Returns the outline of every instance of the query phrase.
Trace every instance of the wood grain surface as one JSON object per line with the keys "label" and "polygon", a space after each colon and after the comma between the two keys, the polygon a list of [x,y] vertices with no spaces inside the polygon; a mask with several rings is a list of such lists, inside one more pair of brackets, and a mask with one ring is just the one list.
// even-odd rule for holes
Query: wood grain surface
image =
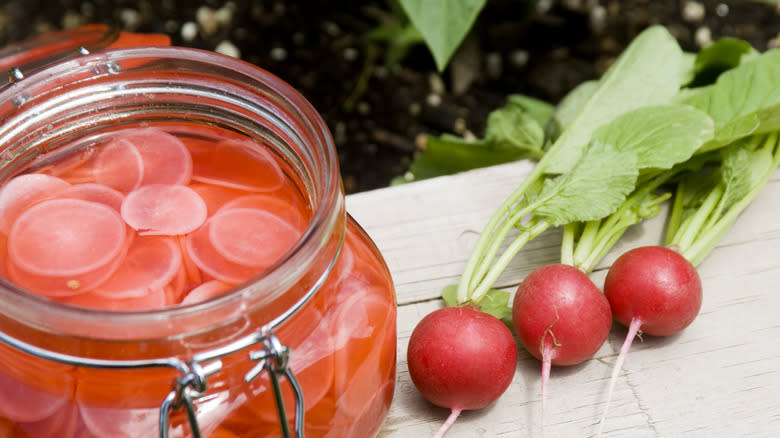
{"label": "wood grain surface", "polygon": [[[646,336],[635,342],[618,380],[605,428],[604,437],[780,437],[780,207],[780,173],[775,176],[699,268],[704,287],[704,303],[698,319],[680,334],[665,338]],[[457,282],[476,237],[495,209],[530,170],[531,163],[523,161],[347,196],[347,210],[367,230],[385,256],[396,285],[399,306],[397,387],[391,409],[378,436],[382,438],[430,437],[445,419],[449,411],[429,405],[417,392],[409,378],[405,358],[408,339],[416,323],[427,313],[443,305],[439,297],[442,287]],[[551,376],[544,429],[547,437],[592,437],[605,402],[608,378],[627,329],[615,323],[609,338],[594,359],[573,367],[554,367]],[[480,411],[464,412],[446,437],[541,437],[540,363],[521,348],[517,373],[508,390],[496,403]],[[560,230],[550,230],[523,249],[496,285],[511,291],[533,268],[559,260]],[[625,250],[638,245],[661,243],[666,210],[662,214],[630,229],[591,276],[600,288],[609,263]]]}

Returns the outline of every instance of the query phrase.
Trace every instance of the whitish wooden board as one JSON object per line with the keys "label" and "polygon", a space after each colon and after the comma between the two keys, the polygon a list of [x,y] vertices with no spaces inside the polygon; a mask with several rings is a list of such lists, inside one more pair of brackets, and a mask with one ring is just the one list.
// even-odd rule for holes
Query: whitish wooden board
{"label": "whitish wooden board", "polygon": [[[605,430],[604,437],[695,437],[780,436],[780,174],[774,178],[699,268],[704,284],[704,304],[698,319],[681,334],[666,338],[647,337],[635,343],[618,381]],[[399,305],[397,389],[392,406],[379,438],[431,437],[449,412],[428,404],[416,391],[409,378],[405,358],[408,340],[414,326],[426,314],[442,305],[438,297],[443,286],[456,283],[479,231],[492,213],[531,168],[525,161],[405,185],[352,195],[347,198],[347,209],[374,239],[387,260],[395,281]],[[597,421],[604,404],[609,375],[626,330],[615,324],[608,340],[593,360],[578,366],[553,368],[549,391],[545,430],[548,437],[585,437],[595,435]],[[464,413],[446,437],[532,437],[541,436],[539,362],[522,350],[514,381],[499,401],[484,410]],[[501,279],[498,286],[511,290],[535,267],[558,260],[560,232],[551,230],[526,247]],[[629,247],[661,242],[664,214],[630,230],[591,278],[601,287],[607,266],[620,253]]]}

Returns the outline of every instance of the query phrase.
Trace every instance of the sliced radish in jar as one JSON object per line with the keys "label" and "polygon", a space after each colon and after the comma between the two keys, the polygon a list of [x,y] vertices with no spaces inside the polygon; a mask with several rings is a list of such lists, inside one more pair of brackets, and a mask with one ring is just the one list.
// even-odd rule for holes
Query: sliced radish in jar
{"label": "sliced radish in jar", "polygon": [[156,289],[147,289],[145,294],[141,296],[119,299],[115,298],[111,298],[97,294],[93,291],[70,297],[61,300],[69,305],[106,310],[125,311],[157,309],[173,304],[169,299],[169,295],[164,288],[158,288]]}
{"label": "sliced radish in jar", "polygon": [[[330,329],[328,319],[324,317],[318,309],[309,307],[301,309],[302,313],[281,327],[278,334],[280,340],[286,344],[296,345],[295,351],[290,360],[290,367],[299,383],[304,395],[304,407],[307,411],[320,402],[330,391],[333,381],[328,376],[335,375],[333,348],[329,334]],[[251,401],[249,405],[260,419],[271,422],[278,421],[271,383],[264,372],[250,383]],[[290,385],[283,385],[282,390],[289,420],[293,418],[295,410],[295,399]]]}
{"label": "sliced radish in jar", "polygon": [[242,208],[245,209],[253,209],[267,211],[272,213],[276,216],[290,224],[297,229],[303,229],[306,224],[302,214],[302,210],[293,205],[292,201],[283,199],[272,195],[262,194],[251,194],[253,195],[242,196],[224,204],[217,213],[228,210]]}
{"label": "sliced radish in jar", "polygon": [[144,171],[141,185],[158,184],[189,184],[193,167],[192,158],[189,151],[185,145],[179,138],[159,129],[153,128],[146,128],[129,131],[122,134],[121,138],[130,142],[136,147],[142,158]]}
{"label": "sliced radish in jar", "polygon": [[355,292],[335,308],[329,316],[333,330],[332,336],[335,346],[334,362],[336,369],[334,388],[337,394],[344,394],[338,403],[359,411],[370,388],[390,377],[380,372],[386,364],[395,363],[395,349],[391,347],[395,342],[395,319],[396,311],[391,301],[383,298],[377,289],[349,289]]}
{"label": "sliced radish in jar", "polygon": [[104,204],[119,212],[125,196],[120,192],[107,186],[95,183],[82,183],[73,185],[60,192],[58,197],[63,198],[79,199]]}
{"label": "sliced radish in jar", "polygon": [[[49,417],[62,407],[72,395],[75,383],[69,376],[59,376],[55,379],[48,376],[45,381],[52,380],[51,392],[24,384],[20,379],[7,373],[4,369],[0,369],[0,418],[4,417],[16,422],[33,422],[43,420]],[[30,376],[23,376],[24,379]]]}
{"label": "sliced radish in jar", "polygon": [[82,419],[93,436],[99,438],[133,438],[158,436],[159,407],[134,409],[122,407],[118,408],[110,407],[95,407],[80,405],[79,409]]}
{"label": "sliced radish in jar", "polygon": [[[97,148],[91,147],[86,147],[74,153],[70,153],[57,158],[37,168],[35,172],[55,176],[67,181],[72,184],[76,184],[88,182],[95,182],[93,169],[95,161],[98,154]],[[44,156],[39,157],[48,161],[54,157]]]}
{"label": "sliced radish in jar", "polygon": [[190,233],[203,224],[207,216],[207,207],[202,198],[194,191],[188,187],[179,185],[155,184],[142,187],[128,194],[121,206],[121,216],[129,226],[138,231],[140,235],[177,235]]}
{"label": "sliced radish in jar", "polygon": [[266,211],[246,208],[234,208],[221,211],[210,219],[209,238],[216,251],[226,259],[234,263],[257,268],[261,270],[270,266],[289,250],[301,236],[301,232],[287,222],[275,215]]}
{"label": "sliced radish in jar", "polygon": [[199,194],[206,204],[209,217],[214,214],[224,205],[234,200],[249,194],[247,191],[230,188],[211,184],[199,183],[194,183],[187,186],[189,187]]}
{"label": "sliced radish in jar", "polygon": [[[79,415],[77,407],[73,403],[68,402],[57,411],[45,419],[33,422],[26,422],[18,424],[19,429],[23,430],[27,434],[23,437],[48,438],[82,438],[86,436],[88,432]],[[18,437],[13,434],[9,437]],[[0,433],[0,437],[6,437]]]}
{"label": "sliced radish in jar", "polygon": [[204,281],[199,268],[192,258],[187,247],[187,236],[183,235],[178,235],[176,237],[182,256],[183,268],[186,274],[186,282],[195,285],[203,283]]}
{"label": "sliced radish in jar", "polygon": [[144,177],[144,167],[142,157],[140,153],[133,143],[126,139],[122,138],[116,138],[104,146],[101,150],[96,160],[96,166],[93,171],[96,182],[103,185],[125,193],[129,192],[139,187]]}
{"label": "sliced radish in jar", "polygon": [[219,295],[225,292],[234,286],[233,284],[227,283],[217,280],[210,280],[194,288],[188,293],[185,296],[182,301],[182,304],[189,304],[202,301]]}
{"label": "sliced radish in jar", "polygon": [[34,173],[17,176],[12,179],[0,189],[0,229],[3,233],[8,234],[13,223],[18,216],[28,207],[40,201],[54,196],[66,188],[70,187],[70,183],[57,177],[44,174],[36,174]]}
{"label": "sliced radish in jar", "polygon": [[15,265],[30,273],[49,277],[75,275],[93,271],[108,264],[118,256],[125,242],[126,226],[117,212],[113,209],[105,205],[77,199],[55,199],[42,202],[26,210],[17,220],[11,230],[8,241],[8,256]]}
{"label": "sliced radish in jar", "polygon": [[251,141],[227,140],[205,147],[196,147],[192,149],[193,167],[192,180],[238,189],[256,192],[267,192],[276,190],[283,185],[285,177],[277,162],[268,150],[260,144]]}
{"label": "sliced radish in jar", "polygon": [[116,259],[107,265],[83,274],[63,276],[43,276],[30,273],[21,269],[13,263],[8,263],[8,278],[14,283],[30,291],[49,298],[60,299],[87,293],[108,279],[117,268],[122,259],[123,253],[120,253]]}
{"label": "sliced radish in jar", "polygon": [[213,216],[201,227],[186,236],[185,241],[186,253],[195,265],[207,275],[213,278],[228,283],[240,283],[259,273],[257,269],[232,262],[220,254],[214,247],[209,236],[209,230]]}
{"label": "sliced radish in jar", "polygon": [[150,290],[159,289],[172,281],[182,266],[182,257],[177,243],[169,237],[148,236],[135,238],[120,266],[108,280],[95,289],[92,293],[108,298],[119,299],[143,297],[148,294]]}

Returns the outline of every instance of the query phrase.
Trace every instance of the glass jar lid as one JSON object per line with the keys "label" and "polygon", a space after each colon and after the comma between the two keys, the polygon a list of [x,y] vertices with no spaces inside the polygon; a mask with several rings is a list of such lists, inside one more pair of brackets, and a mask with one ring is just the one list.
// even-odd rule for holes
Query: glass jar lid
{"label": "glass jar lid", "polygon": [[103,24],[90,24],[73,29],[50,33],[12,44],[0,49],[0,70],[8,72],[7,76],[0,79],[0,88],[19,80],[28,75],[56,62],[109,48],[137,46],[166,46],[171,44],[168,36],[163,34],[140,34],[120,31],[114,27]]}

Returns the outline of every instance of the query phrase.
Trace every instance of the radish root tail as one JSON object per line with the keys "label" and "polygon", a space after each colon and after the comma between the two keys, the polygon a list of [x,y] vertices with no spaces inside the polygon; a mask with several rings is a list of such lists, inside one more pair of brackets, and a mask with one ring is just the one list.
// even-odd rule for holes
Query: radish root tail
{"label": "radish root tail", "polygon": [[449,429],[455,422],[459,416],[463,409],[457,408],[453,408],[450,414],[446,420],[441,426],[434,436],[433,438],[442,438]]}
{"label": "radish root tail", "polygon": [[607,398],[602,415],[599,421],[596,437],[600,438],[602,434],[611,400],[613,395],[617,379],[634,339],[637,335],[642,322],[639,318],[633,318],[629,326],[627,334],[612,371],[608,389]]}
{"label": "radish root tail", "polygon": [[553,347],[547,345],[544,349],[543,356],[541,376],[541,426],[541,437],[543,438],[546,436],[545,429],[547,410],[546,406],[547,394],[547,388],[551,370],[551,358]]}

